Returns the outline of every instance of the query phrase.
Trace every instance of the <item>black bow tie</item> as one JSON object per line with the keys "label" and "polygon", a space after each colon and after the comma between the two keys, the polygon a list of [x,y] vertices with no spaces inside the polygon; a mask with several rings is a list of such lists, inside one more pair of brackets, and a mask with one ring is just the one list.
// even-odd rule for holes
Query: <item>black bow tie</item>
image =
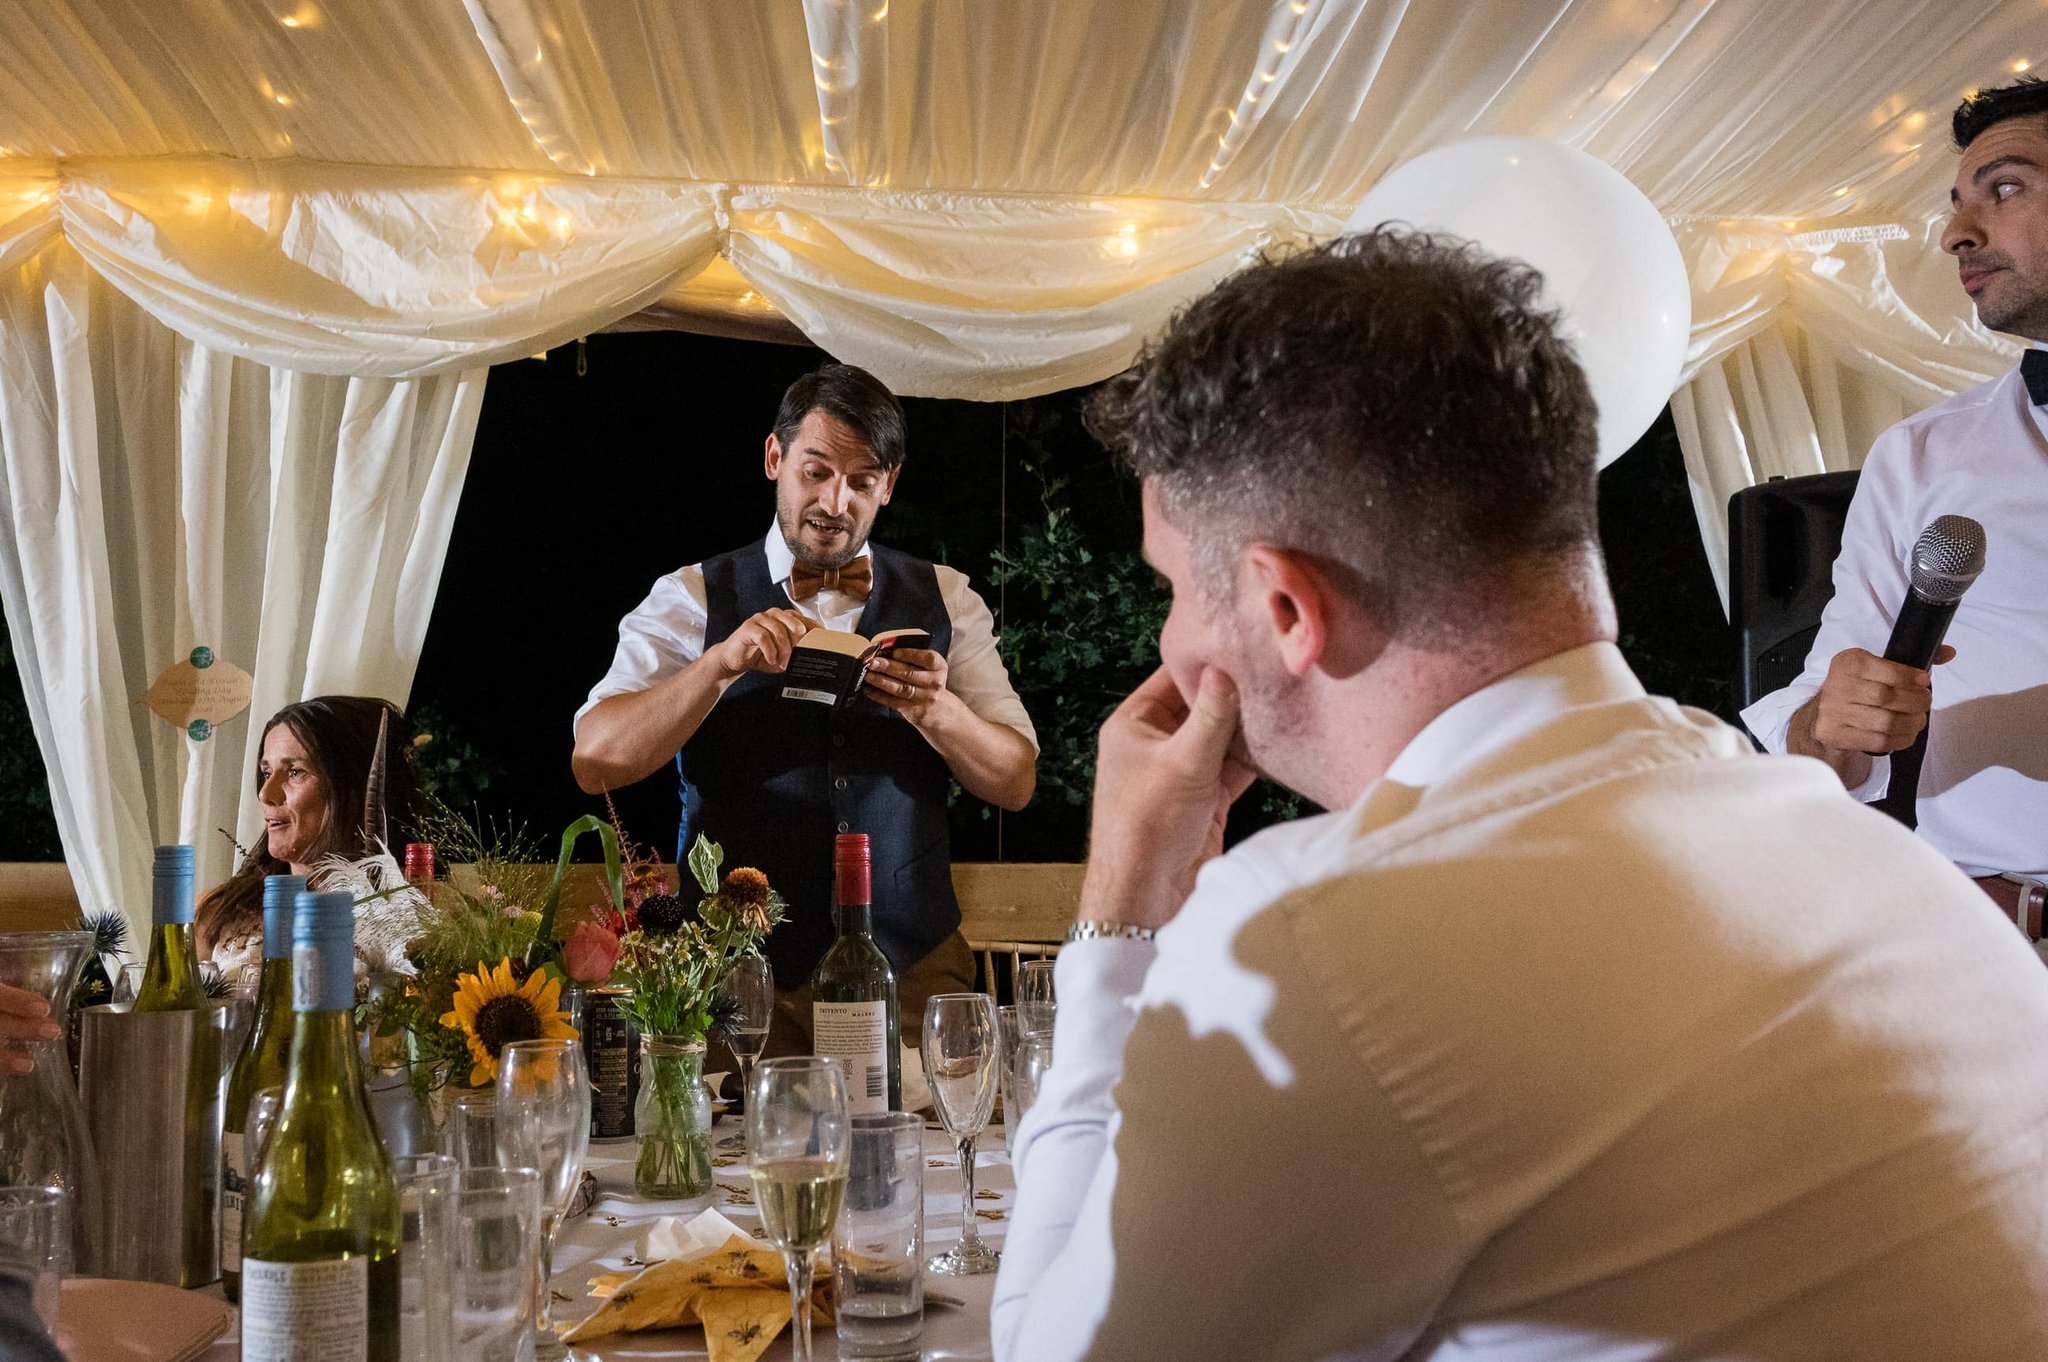
{"label": "black bow tie", "polygon": [[2020,368],[2031,402],[2036,405],[2048,405],[2048,350],[2030,347],[2022,356]]}

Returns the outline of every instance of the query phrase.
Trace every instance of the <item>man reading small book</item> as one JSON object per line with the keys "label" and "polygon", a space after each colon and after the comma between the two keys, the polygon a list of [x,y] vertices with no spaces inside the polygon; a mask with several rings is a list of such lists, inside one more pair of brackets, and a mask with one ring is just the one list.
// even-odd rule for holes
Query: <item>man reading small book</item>
{"label": "man reading small book", "polygon": [[[899,403],[875,377],[853,366],[828,364],[789,387],[765,444],[764,473],[776,486],[776,522],[765,538],[664,576],[623,623],[613,665],[576,716],[573,768],[581,788],[593,793],[639,781],[675,759],[682,777],[682,847],[701,832],[724,845],[727,864],[760,867],[793,905],[792,917],[768,939],[780,999],[767,1054],[809,1050],[809,975],[831,941],[832,838],[848,830],[871,835],[874,937],[895,968],[904,1029],[914,1034],[930,993],[970,988],[973,970],[952,888],[946,804],[950,782],[1005,810],[1022,809],[1035,787],[1036,735],[997,652],[991,612],[962,573],[871,543],[869,530],[894,490],[905,456],[905,420]],[[930,634],[929,647],[893,649],[869,663],[858,698],[840,707],[784,697],[782,675],[800,638],[818,626],[870,636],[912,627]]]}

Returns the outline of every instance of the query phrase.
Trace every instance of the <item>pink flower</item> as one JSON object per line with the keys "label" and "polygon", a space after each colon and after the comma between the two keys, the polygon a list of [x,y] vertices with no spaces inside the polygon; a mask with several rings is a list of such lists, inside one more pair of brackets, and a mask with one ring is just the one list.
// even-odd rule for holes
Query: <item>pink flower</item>
{"label": "pink flower", "polygon": [[618,937],[594,921],[579,922],[563,948],[564,967],[570,978],[583,984],[599,984],[609,978],[620,954],[620,943]]}

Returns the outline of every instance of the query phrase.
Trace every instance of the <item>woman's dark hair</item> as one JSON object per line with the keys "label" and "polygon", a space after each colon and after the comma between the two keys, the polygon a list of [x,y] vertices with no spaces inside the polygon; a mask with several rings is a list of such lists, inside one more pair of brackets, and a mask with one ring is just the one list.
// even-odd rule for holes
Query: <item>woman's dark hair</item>
{"label": "woman's dark hair", "polygon": [[794,443],[805,417],[817,410],[848,427],[867,444],[884,471],[901,466],[906,454],[906,420],[898,399],[874,376],[855,366],[832,363],[796,379],[782,397],[773,429],[781,446],[787,451]]}
{"label": "woman's dark hair", "polygon": [[[259,773],[263,745],[274,728],[285,725],[302,745],[325,802],[324,824],[310,857],[338,854],[352,858],[369,854],[379,836],[395,851],[401,850],[416,811],[417,783],[410,757],[411,748],[404,713],[384,699],[358,696],[321,696],[287,705],[265,723],[256,748]],[[260,923],[263,877],[290,872],[287,863],[270,854],[266,829],[232,877],[207,895],[197,910],[197,934],[203,947],[253,929]],[[385,721],[384,828],[364,829],[365,797],[381,719]]]}
{"label": "woman's dark hair", "polygon": [[2016,118],[2031,117],[2048,120],[2048,82],[2029,76],[2008,85],[1980,90],[1960,103],[1952,115],[1952,135],[1957,150],[1966,150],[1977,137],[1992,126]]}

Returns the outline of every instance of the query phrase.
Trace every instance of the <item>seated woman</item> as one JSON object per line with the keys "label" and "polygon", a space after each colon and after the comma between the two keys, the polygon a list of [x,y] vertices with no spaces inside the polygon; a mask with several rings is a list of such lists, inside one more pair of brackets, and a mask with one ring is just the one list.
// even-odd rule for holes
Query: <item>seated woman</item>
{"label": "seated woman", "polygon": [[[403,713],[384,699],[357,696],[322,696],[287,705],[267,722],[261,738],[256,775],[264,829],[235,875],[206,894],[195,913],[199,957],[212,960],[232,986],[244,987],[244,966],[260,964],[262,953],[262,888],[267,874],[298,874],[317,882],[319,862],[334,855],[353,860],[393,846],[401,848],[415,808],[416,787]],[[358,908],[358,971],[402,968],[403,932],[388,942],[380,928],[388,914]],[[365,827],[366,799],[381,722],[384,728],[383,828]]]}

